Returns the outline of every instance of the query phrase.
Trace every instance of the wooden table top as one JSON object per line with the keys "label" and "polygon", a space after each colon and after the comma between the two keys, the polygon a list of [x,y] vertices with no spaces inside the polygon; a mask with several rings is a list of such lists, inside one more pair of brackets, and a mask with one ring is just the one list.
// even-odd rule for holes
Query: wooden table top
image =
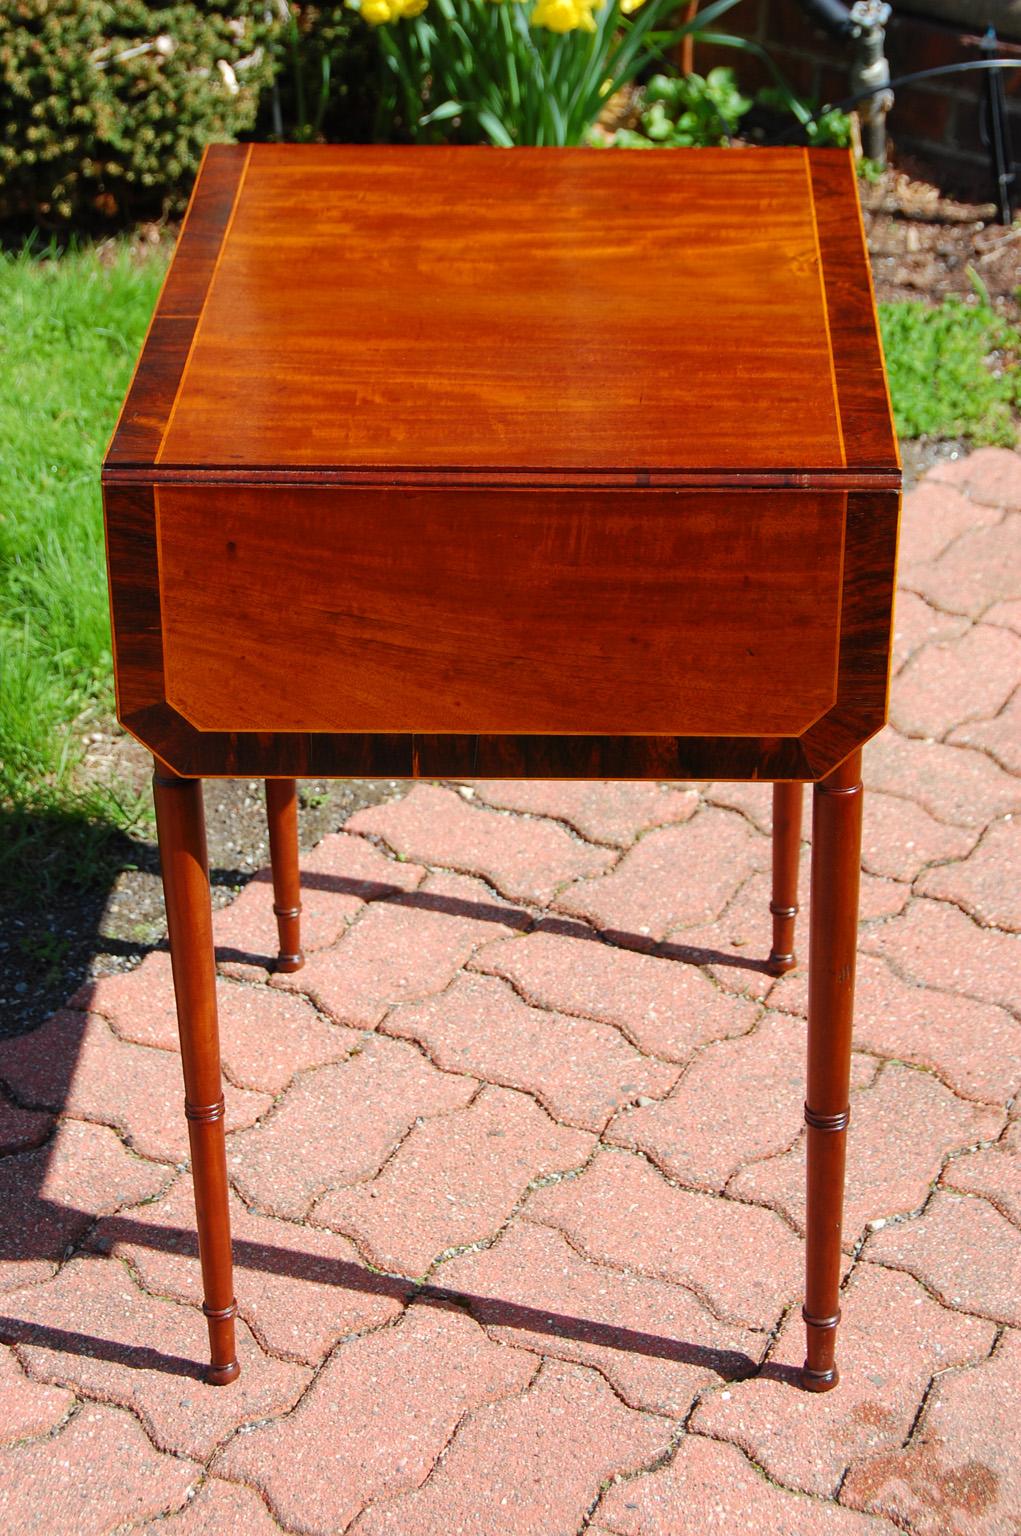
{"label": "wooden table top", "polygon": [[791,148],[628,153],[581,150],[254,145],[209,148],[175,256],[106,464],[106,480],[185,481],[209,476],[337,483],[463,482],[639,485],[812,484],[847,490],[895,486],[899,475],[851,158],[845,152]]}
{"label": "wooden table top", "polygon": [[119,719],[169,767],[195,775],[821,778],[878,729],[885,717],[900,479],[850,155],[792,149],[605,154],[594,150],[275,146],[210,148],[103,473]]}

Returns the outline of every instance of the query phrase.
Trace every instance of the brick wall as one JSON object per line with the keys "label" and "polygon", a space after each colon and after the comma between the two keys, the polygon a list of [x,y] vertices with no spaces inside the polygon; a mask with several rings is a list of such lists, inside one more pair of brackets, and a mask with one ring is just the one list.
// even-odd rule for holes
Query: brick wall
{"label": "brick wall", "polygon": [[[982,72],[934,79],[898,89],[887,130],[894,147],[921,159],[946,189],[990,198],[988,156],[979,139],[979,123],[985,83]],[[835,101],[850,94],[849,77],[850,48],[816,27],[795,0],[745,0],[716,24],[715,30],[731,32],[761,43],[797,91],[820,102]],[[887,53],[892,75],[983,57],[979,36],[961,28],[895,11],[887,32]],[[710,45],[695,45],[695,69],[701,73],[719,63],[734,68],[742,85],[751,90],[770,82],[761,62],[736,50]],[[1021,70],[1003,71],[1015,154],[1021,153]],[[1021,59],[1021,43],[1001,41],[997,49],[1002,55]]]}

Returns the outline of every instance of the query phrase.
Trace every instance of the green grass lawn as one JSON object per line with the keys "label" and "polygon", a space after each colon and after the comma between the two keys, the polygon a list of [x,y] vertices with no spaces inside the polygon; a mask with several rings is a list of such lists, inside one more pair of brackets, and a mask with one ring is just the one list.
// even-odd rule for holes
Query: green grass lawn
{"label": "green grass lawn", "polygon": [[44,260],[0,254],[0,808],[6,825],[0,864],[23,861],[31,852],[34,818],[61,815],[89,822],[119,823],[125,814],[112,787],[76,787],[74,769],[89,720],[108,716],[112,707],[110,644],[98,471],[164,270],[163,258],[134,261],[126,244],[108,264],[91,249]]}

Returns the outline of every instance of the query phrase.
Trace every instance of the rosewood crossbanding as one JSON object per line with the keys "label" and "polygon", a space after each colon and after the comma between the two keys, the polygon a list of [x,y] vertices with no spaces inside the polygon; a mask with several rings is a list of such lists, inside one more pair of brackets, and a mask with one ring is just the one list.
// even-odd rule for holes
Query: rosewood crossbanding
{"label": "rosewood crossbanding", "polygon": [[793,967],[803,782],[814,782],[808,1099],[807,1386],[833,1385],[860,831],[859,749],[885,721],[900,481],[851,158],[833,150],[696,151],[629,157],[581,150],[255,146],[209,149],[103,472],[119,719],[157,758],[156,796],[184,1062],[206,1306],[216,1382],[235,1374],[221,1091],[201,806],[202,777],[265,778],[281,969],[301,966],[295,781],[303,776],[762,779],[775,781],[771,971]]}

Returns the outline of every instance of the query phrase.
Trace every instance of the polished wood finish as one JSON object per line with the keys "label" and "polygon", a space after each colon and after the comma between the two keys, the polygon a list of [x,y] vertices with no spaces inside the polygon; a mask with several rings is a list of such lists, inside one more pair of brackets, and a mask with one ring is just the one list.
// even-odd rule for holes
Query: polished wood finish
{"label": "polished wood finish", "polygon": [[[611,505],[582,491],[518,492],[234,488],[218,495],[191,487],[158,490],[157,515],[167,702],[197,729],[263,732],[386,732],[397,719],[410,733],[447,733],[710,734],[720,723],[720,697],[726,696],[728,728],[738,736],[800,736],[835,703],[845,501],[843,493],[756,493],[735,519],[733,492],[617,492]],[[280,590],[288,593],[288,623],[279,628]],[[366,538],[364,529],[386,529],[385,537]],[[679,572],[697,572],[697,581],[679,581]],[[247,683],[237,687],[241,656]],[[569,635],[572,663],[563,665]]]}
{"label": "polished wood finish", "polygon": [[301,911],[298,832],[298,799],[296,782],[292,779],[266,780],[265,784],[275,914],[278,928],[279,950],[275,969],[280,972],[292,973],[300,969],[304,963],[300,937],[300,917]]}
{"label": "polished wood finish", "polygon": [[[210,148],[104,471],[120,720],[179,774],[819,779],[883,724],[899,477],[850,156],[834,150],[694,151],[625,159],[582,151],[262,145]],[[291,597],[287,625],[277,623],[281,583]]]}
{"label": "polished wood finish", "polygon": [[[761,558],[778,593],[791,600],[794,623],[754,570],[707,554],[707,565],[681,563],[674,573],[675,609],[689,650],[671,656],[672,619],[663,575],[628,564],[629,582],[604,569],[603,578],[615,595],[612,614],[599,612],[597,581],[575,562],[576,588],[562,571],[544,574],[542,591],[560,591],[566,607],[558,613],[525,593],[525,572],[538,570],[528,550],[512,556],[513,595],[529,602],[543,642],[542,654],[498,581],[488,601],[479,583],[471,613],[460,576],[471,551],[413,544],[421,562],[418,633],[401,628],[401,603],[416,575],[415,561],[391,550],[381,525],[350,558],[360,574],[387,560],[405,586],[386,611],[386,590],[375,568],[376,614],[388,624],[389,646],[372,644],[360,592],[343,599],[343,554],[330,519],[310,511],[302,522],[288,486],[278,489],[288,513],[275,540],[262,505],[269,489],[237,488],[238,506],[260,517],[275,563],[262,574],[246,550],[247,536],[220,535],[219,557],[189,562],[187,541],[169,533],[169,578],[175,598],[204,620],[203,633],[188,633],[165,607],[162,586],[168,491],[160,488],[161,528],[157,525],[154,487],[108,485],[105,497],[119,720],[176,772],[204,777],[509,777],[635,779],[816,779],[830,770],[885,722],[899,499],[892,491],[805,496],[815,513],[790,510],[790,529],[817,531],[824,553],[802,554],[779,522],[778,493],[632,493],[633,535],[678,551],[706,551],[706,524],[717,527],[722,548]],[[587,732],[536,731],[518,733],[524,703],[544,707],[532,673],[551,679],[580,727],[603,662],[615,680],[622,712],[631,696],[659,710],[660,735],[630,734],[611,718],[605,687]],[[489,731],[453,730],[459,695],[449,686],[451,661],[476,673],[476,704],[489,679],[474,648],[515,685],[490,701],[507,713],[488,717]],[[818,594],[793,594],[784,561],[808,580],[829,580],[827,561],[837,536],[841,543],[839,582],[829,621],[839,627],[832,655],[834,702],[811,721],[809,711],[824,695],[820,672],[829,646]],[[495,526],[517,527],[524,544],[527,510],[534,506],[535,530],[561,550],[557,525],[546,519],[551,494],[508,492],[491,515]],[[316,729],[359,703],[355,694],[372,677],[377,701],[388,686],[392,710],[390,730]],[[194,725],[168,697],[168,674],[188,708],[215,684],[225,712],[218,730],[207,707]],[[626,548],[626,534],[611,514],[579,492],[594,520],[610,524],[590,537],[593,549]],[[308,591],[317,566],[308,551],[286,548],[294,527],[319,529],[322,602]],[[801,693],[802,734],[783,735],[779,727],[792,719],[786,696],[804,688],[803,671],[814,694]],[[246,657],[254,651],[285,688],[268,694]],[[296,582],[287,624],[279,624],[280,569]],[[649,589],[658,594],[662,633],[656,634],[638,607]],[[581,611],[603,627],[604,656],[577,627]],[[715,678],[716,721],[703,683],[683,671],[684,660]],[[387,492],[357,491],[367,511],[400,506]],[[207,558],[218,537],[213,523],[204,535],[196,518],[186,521]],[[448,728],[410,730],[411,708],[444,720]],[[359,634],[366,642],[344,670],[334,667],[333,646],[355,647]],[[210,504],[234,527],[223,486],[209,486]],[[286,710],[307,709],[311,729],[282,729]],[[470,540],[472,523],[451,491],[446,504]],[[678,687],[672,700],[649,668],[661,664]],[[175,490],[172,515],[191,511],[191,489]],[[481,556],[496,566],[495,533],[480,535]],[[731,710],[748,725],[762,726],[761,734],[735,734]],[[614,645],[610,619],[626,611],[629,619]],[[743,653],[728,636],[728,616],[747,641]],[[243,713],[259,697],[263,730]],[[320,668],[334,679],[333,696],[319,682]],[[776,660],[777,674],[765,677],[762,656]],[[713,657],[713,645],[732,662],[729,672]],[[460,660],[452,650],[458,634],[465,640]],[[827,510],[839,523],[838,533],[824,524]],[[334,492],[313,491],[332,508]],[[775,548],[755,530],[777,533]],[[766,719],[758,692],[776,712]],[[734,534],[721,522],[729,505]],[[473,492],[457,491],[479,512]],[[659,505],[643,514],[644,496]],[[222,644],[225,625],[236,643]]]}
{"label": "polished wood finish", "polygon": [[222,1113],[199,778],[265,778],[282,970],[300,965],[296,777],[776,780],[772,971],[793,965],[802,781],[815,781],[810,957],[807,1386],[833,1386],[860,820],[859,749],[886,721],[900,479],[851,157],[843,152],[779,149],[624,156],[566,149],[211,146],[102,473],[119,720],[157,757],[156,792],[186,1077],[213,1380],[236,1375]]}
{"label": "polished wood finish", "polygon": [[224,1130],[224,1108],[219,1045],[214,958],[202,789],[200,782],[167,774],[157,766],[153,781],[159,847],[185,1083],[185,1106],[191,1154],[205,1313],[211,1345],[207,1381],[221,1386],[235,1380],[240,1370],[236,1355],[234,1321],[237,1309],[234,1297]]}
{"label": "polished wood finish", "polygon": [[806,1290],[803,1312],[808,1340],[802,1383],[812,1391],[828,1390],[838,1383],[835,1353],[841,1259],[841,1232],[849,1101],[851,1049],[857,937],[862,817],[861,753],[857,750],[831,775],[815,785],[813,799],[806,1122],[807,1155]]}
{"label": "polished wood finish", "polygon": [[[898,462],[877,347],[850,154],[792,149],[682,151],[619,161],[584,150],[255,145],[209,149],[170,282],[157,311],[148,373],[137,382],[107,463],[135,467],[343,471],[522,474],[615,474],[627,482],[722,470],[832,475],[848,488],[864,473],[896,485]],[[168,328],[182,319],[192,327],[173,342]]]}
{"label": "polished wood finish", "polygon": [[795,927],[798,910],[798,879],[803,800],[803,785],[799,783],[776,783],[773,790],[772,875],[772,894],[770,908],[773,920],[772,948],[767,963],[771,974],[781,975],[793,969],[797,963],[794,945]]}

